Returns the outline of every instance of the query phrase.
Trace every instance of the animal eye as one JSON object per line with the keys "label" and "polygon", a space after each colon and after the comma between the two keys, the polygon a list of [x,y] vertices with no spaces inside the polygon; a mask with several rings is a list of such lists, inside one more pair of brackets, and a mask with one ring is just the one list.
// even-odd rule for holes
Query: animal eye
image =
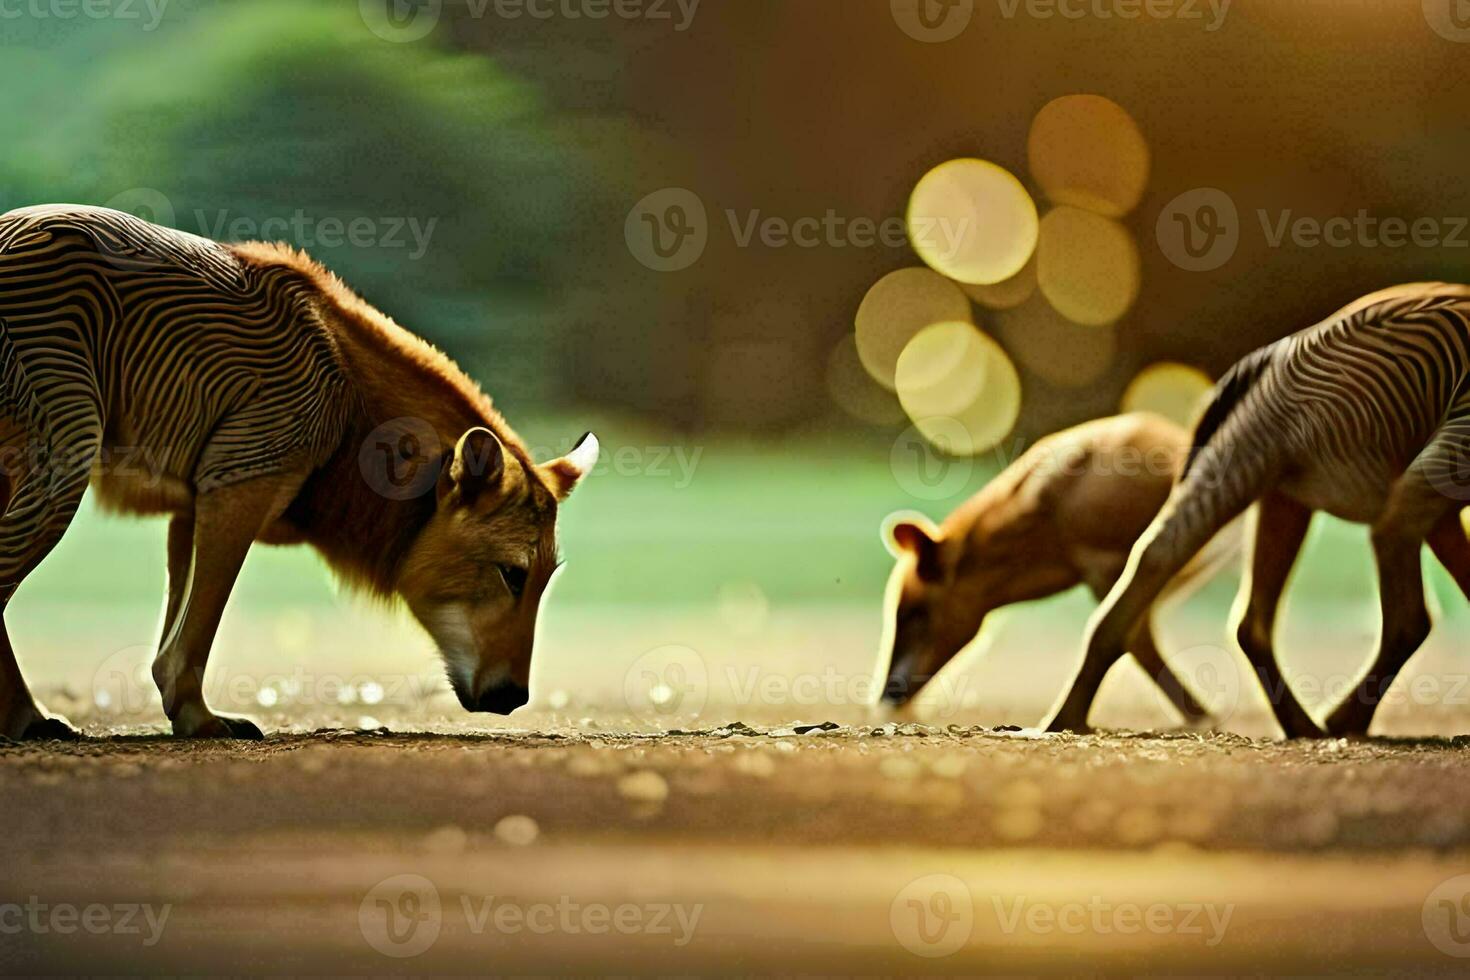
{"label": "animal eye", "polygon": [[508,589],[514,598],[519,598],[524,591],[528,575],[527,569],[505,564],[497,565],[497,567]]}

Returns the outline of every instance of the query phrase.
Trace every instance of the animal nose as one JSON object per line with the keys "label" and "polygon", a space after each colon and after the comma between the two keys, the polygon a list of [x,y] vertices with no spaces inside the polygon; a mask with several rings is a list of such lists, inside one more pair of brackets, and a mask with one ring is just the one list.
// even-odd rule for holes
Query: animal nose
{"label": "animal nose", "polygon": [[884,704],[896,707],[906,704],[910,699],[912,693],[910,671],[907,664],[900,664],[890,673],[880,698]]}
{"label": "animal nose", "polygon": [[510,681],[506,681],[482,691],[474,710],[484,712],[505,715],[526,704],[530,698],[528,689]]}

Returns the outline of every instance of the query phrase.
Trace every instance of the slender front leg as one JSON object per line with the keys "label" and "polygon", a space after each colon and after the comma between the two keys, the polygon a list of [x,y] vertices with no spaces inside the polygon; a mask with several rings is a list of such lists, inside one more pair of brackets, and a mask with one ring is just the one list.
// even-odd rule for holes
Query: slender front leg
{"label": "slender front leg", "polygon": [[215,715],[204,702],[203,680],[210,650],[224,609],[248,550],[260,530],[279,513],[288,497],[288,484],[278,477],[263,478],[206,492],[198,497],[195,506],[192,558],[186,589],[164,637],[152,670],[167,714],[172,721],[175,734],[184,737],[220,737],[261,738],[261,732],[251,721]]}
{"label": "slender front leg", "polygon": [[1134,547],[1125,573],[1090,622],[1082,667],[1046,730],[1088,732],[1087,717],[1096,694],[1108,671],[1124,653],[1138,626],[1167,586],[1205,544],[1252,502],[1243,491],[1223,496],[1206,486],[1184,483],[1178,486],[1160,516]]}
{"label": "slender front leg", "polygon": [[1157,646],[1153,625],[1153,615],[1152,610],[1140,624],[1128,648],[1141,667],[1155,682],[1173,705],[1190,725],[1197,725],[1209,718],[1209,712],[1170,667],[1165,662]]}
{"label": "slender front leg", "polygon": [[191,509],[190,513],[175,515],[170,519],[167,535],[166,596],[159,638],[160,650],[174,629],[187,592],[193,558],[194,542],[194,517]]}
{"label": "slender front leg", "polygon": [[[1138,626],[1128,648],[1140,666],[1156,684],[1189,724],[1196,725],[1208,718],[1208,711],[1171,668],[1166,664],[1158,647],[1153,624],[1153,610],[1150,610]],[[1099,601],[1104,600],[1122,574],[1127,558],[1123,556],[1115,562],[1095,565],[1083,574],[1087,584]]]}
{"label": "slender front leg", "polygon": [[1296,698],[1280,670],[1274,647],[1274,633],[1281,601],[1312,521],[1313,511],[1288,497],[1273,493],[1263,497],[1257,510],[1250,545],[1250,572],[1241,592],[1249,598],[1237,629],[1238,641],[1266,696],[1275,717],[1287,738],[1321,737],[1325,734]]}

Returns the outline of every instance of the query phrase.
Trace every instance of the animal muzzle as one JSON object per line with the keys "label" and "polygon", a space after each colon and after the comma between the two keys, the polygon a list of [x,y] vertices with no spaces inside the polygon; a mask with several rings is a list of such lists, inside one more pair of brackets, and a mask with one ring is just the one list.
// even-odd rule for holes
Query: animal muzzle
{"label": "animal muzzle", "polygon": [[905,655],[895,659],[890,669],[881,697],[882,703],[896,707],[904,705],[914,696],[913,675],[914,655]]}
{"label": "animal muzzle", "polygon": [[468,699],[462,697],[461,701],[468,711],[507,715],[526,704],[529,699],[529,689],[508,679],[483,690],[471,704]]}

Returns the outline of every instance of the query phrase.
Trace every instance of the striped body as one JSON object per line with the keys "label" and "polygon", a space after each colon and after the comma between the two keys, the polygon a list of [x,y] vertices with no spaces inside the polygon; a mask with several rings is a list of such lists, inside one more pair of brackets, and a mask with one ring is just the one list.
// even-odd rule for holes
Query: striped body
{"label": "striped body", "polygon": [[[63,205],[24,209],[0,216],[0,609],[63,534],[89,485],[114,510],[170,514],[167,549],[168,593],[153,673],[176,735],[257,738],[260,732],[247,720],[213,714],[203,696],[204,669],[216,629],[244,558],[253,543],[310,543],[349,584],[402,600],[438,642],[455,692],[467,709],[506,713],[526,702],[537,611],[557,561],[556,508],[596,460],[597,442],[589,436],[567,457],[537,465],[482,391],[442,353],[374,309],[313,260],[284,246],[256,243],[226,245],[152,225],[119,212]],[[0,621],[0,737],[61,737],[71,730],[45,715],[31,698]]]}
{"label": "striped body", "polygon": [[[1470,287],[1417,283],[1371,294],[1319,324],[1248,355],[1224,376],[1195,435],[1195,449],[1162,514],[1133,550],[1126,574],[1091,625],[1083,669],[1050,723],[1053,730],[1085,730],[1088,707],[1132,628],[1174,574],[1232,520],[1256,503],[1249,578],[1243,590],[1238,639],[1287,735],[1365,735],[1377,707],[1396,675],[1430,632],[1419,557],[1426,543],[1470,597],[1470,550],[1461,516],[1470,498]],[[1384,623],[1375,662],[1354,692],[1319,725],[1294,697],[1275,661],[1273,635],[1281,598],[1316,511],[1371,525]]]}
{"label": "striped body", "polygon": [[1470,347],[1470,287],[1422,283],[1369,295],[1315,326],[1270,345],[1247,358],[1221,382],[1222,393],[1239,383],[1241,389],[1221,405],[1229,413],[1212,432],[1209,417],[1195,439],[1200,446],[1188,478],[1217,489],[1179,503],[1205,523],[1214,521],[1216,510],[1243,498],[1254,499],[1265,483],[1307,506],[1350,521],[1371,524],[1382,514],[1394,483],[1439,434],[1441,442],[1424,462],[1432,479],[1450,489],[1466,477],[1457,471],[1470,445]]}
{"label": "striped body", "polygon": [[[26,468],[61,455],[66,466],[100,462],[93,480],[104,502],[133,511],[175,510],[187,504],[194,491],[274,472],[303,458],[318,463],[339,443],[344,419],[344,382],[330,336],[313,313],[308,292],[299,278],[249,264],[224,245],[100,209],[43,206],[0,216],[0,415],[12,420],[11,459],[19,451]],[[5,580],[7,555],[0,551],[0,580]],[[14,445],[23,431],[28,443]]]}

